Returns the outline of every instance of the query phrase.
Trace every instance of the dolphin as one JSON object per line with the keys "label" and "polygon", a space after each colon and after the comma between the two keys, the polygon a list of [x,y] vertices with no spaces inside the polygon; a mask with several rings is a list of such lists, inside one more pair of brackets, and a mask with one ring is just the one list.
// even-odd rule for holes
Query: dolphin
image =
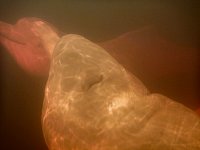
{"label": "dolphin", "polygon": [[194,112],[183,105],[172,100],[160,94],[154,93],[150,93],[140,80],[135,76],[129,72],[112,57],[108,52],[98,45],[79,35],[69,34],[60,38],[53,51],[51,61],[49,76],[46,86],[45,92],[45,96],[42,113],[42,126],[46,142],[50,150],[141,150],[161,150],[190,150],[188,149],[196,150],[200,149],[200,118]]}
{"label": "dolphin", "polygon": [[[199,98],[198,89],[199,57],[199,49],[194,47],[190,47],[175,43],[164,37],[160,33],[153,25],[124,33],[110,40],[96,43],[102,47],[122,65],[124,66],[126,70],[139,77],[151,91],[154,92],[162,93],[184,104],[194,110],[198,109],[199,104],[198,100]],[[51,54],[57,42],[61,36],[61,32],[56,29],[53,25],[39,18],[29,17],[19,19],[15,25],[13,25],[0,21],[0,42],[8,51],[22,69],[32,75],[43,76],[48,77],[50,61],[51,61]]]}
{"label": "dolphin", "polygon": [[0,41],[23,68],[31,73],[43,75],[49,74],[45,90],[45,95],[42,112],[42,126],[45,139],[50,150],[88,150],[92,149],[97,150],[148,150],[146,149],[158,150],[162,149],[167,150],[187,150],[189,149],[196,150],[200,149],[200,118],[194,112],[183,105],[172,100],[160,94],[150,92],[140,80],[131,72],[124,67],[118,59],[116,59],[102,47],[79,35],[70,34],[60,37],[52,26],[42,20],[35,18],[21,19],[15,26],[2,22],[0,24]]}

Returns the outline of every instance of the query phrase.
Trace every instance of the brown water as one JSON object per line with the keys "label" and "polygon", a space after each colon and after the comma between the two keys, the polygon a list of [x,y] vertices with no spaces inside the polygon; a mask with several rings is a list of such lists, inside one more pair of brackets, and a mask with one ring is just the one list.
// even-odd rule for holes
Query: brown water
{"label": "brown water", "polygon": [[[144,26],[155,26],[161,35],[168,40],[185,47],[191,47],[199,50],[199,34],[200,36],[199,22],[200,14],[199,3],[195,1],[169,1],[165,2],[137,0],[132,2],[126,1],[112,1],[108,2],[103,0],[98,2],[88,0],[84,2],[80,0],[64,2],[60,0],[47,2],[41,1],[22,0],[18,1],[5,0],[1,0],[0,5],[0,20],[5,22],[14,23],[20,18],[27,16],[32,16],[42,18],[53,24],[64,33],[73,33],[80,34],[96,42],[102,42],[111,39],[131,30],[136,30]],[[42,150],[46,149],[42,134],[40,122],[41,108],[43,100],[43,91],[46,79],[32,76],[23,71],[10,56],[2,46],[0,58],[1,64],[1,96],[0,100],[1,116],[1,142],[2,149],[33,149]],[[142,74],[137,76],[142,78],[148,88],[153,91],[157,91],[168,96],[173,99],[181,101],[180,98],[187,97],[182,95],[187,91],[191,90],[190,94],[187,99],[191,98],[191,102],[183,101],[189,107],[194,108],[200,104],[199,99],[199,70],[198,72],[199,62],[194,61],[195,71],[191,73],[175,77],[167,78],[161,82],[157,82],[157,86],[150,80]],[[195,56],[200,54],[195,52]],[[186,61],[182,58],[182,62]]]}

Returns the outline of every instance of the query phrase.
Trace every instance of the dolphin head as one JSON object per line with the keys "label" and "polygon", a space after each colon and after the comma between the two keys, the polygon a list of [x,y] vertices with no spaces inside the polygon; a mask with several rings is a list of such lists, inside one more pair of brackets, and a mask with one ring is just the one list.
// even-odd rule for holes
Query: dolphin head
{"label": "dolphin head", "polygon": [[22,18],[14,25],[9,24],[4,22],[0,22],[0,41],[1,43],[8,51],[16,61],[19,65],[22,68],[26,71],[32,74],[39,75],[48,75],[49,69],[50,57],[55,45],[59,38],[58,33],[58,32],[53,26],[46,22],[38,18]]}

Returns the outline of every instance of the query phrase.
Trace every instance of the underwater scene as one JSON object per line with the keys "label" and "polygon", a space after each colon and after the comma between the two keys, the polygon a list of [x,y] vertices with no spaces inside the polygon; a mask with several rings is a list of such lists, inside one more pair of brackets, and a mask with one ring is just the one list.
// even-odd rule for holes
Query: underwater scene
{"label": "underwater scene", "polygon": [[200,45],[200,25],[200,2],[194,0],[190,1],[166,1],[128,0],[94,1],[68,0],[64,1],[60,0],[35,1],[29,0],[10,1],[2,0],[0,4],[0,50],[1,94],[0,100],[1,144],[2,150],[18,149],[23,150],[156,150],[200,150]]}

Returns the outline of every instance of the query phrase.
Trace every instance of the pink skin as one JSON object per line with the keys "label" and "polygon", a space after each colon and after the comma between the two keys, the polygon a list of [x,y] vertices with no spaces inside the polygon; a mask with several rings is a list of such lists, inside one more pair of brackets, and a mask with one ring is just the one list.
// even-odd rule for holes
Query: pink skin
{"label": "pink skin", "polygon": [[[183,92],[184,97],[183,101],[189,101],[192,99],[198,99],[197,93],[193,93],[196,89],[198,66],[198,49],[178,45],[163,38],[153,27],[147,27],[140,30],[129,32],[111,40],[104,42],[98,44],[104,48],[128,70],[139,77],[143,81],[149,81],[153,82],[153,87],[155,90],[160,89],[160,83],[165,85],[164,90],[168,89],[168,93],[173,92],[171,88],[165,83],[167,78],[177,79],[177,77],[182,76],[186,86],[180,86],[176,88]],[[48,76],[51,54],[55,45],[59,39],[57,30],[48,23],[36,18],[22,18],[14,26],[0,21],[0,41],[23,69],[31,74],[42,76]],[[178,97],[180,95],[174,95]]]}
{"label": "pink skin", "polygon": [[48,75],[50,60],[49,53],[45,48],[40,37],[39,38],[37,34],[35,31],[35,26],[37,26],[36,22],[41,21],[41,19],[35,18],[23,18],[18,21],[15,25],[11,25],[3,22],[0,22],[0,42],[8,51],[11,55],[16,61],[23,69],[31,74],[42,76],[46,76]]}

